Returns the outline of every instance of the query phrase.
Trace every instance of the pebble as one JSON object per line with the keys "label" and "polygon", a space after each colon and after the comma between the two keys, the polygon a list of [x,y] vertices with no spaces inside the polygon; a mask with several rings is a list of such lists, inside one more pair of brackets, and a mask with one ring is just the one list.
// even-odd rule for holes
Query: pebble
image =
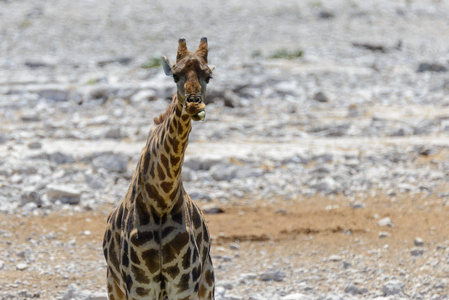
{"label": "pebble", "polygon": [[386,232],[379,232],[379,238],[386,238],[390,236],[390,233]]}
{"label": "pebble", "polygon": [[328,300],[344,300],[345,298],[343,296],[334,294],[329,294],[331,295],[325,295],[327,296],[323,299]]}
{"label": "pebble", "polygon": [[332,262],[338,262],[342,260],[343,259],[339,256],[337,255],[333,255],[329,257],[328,260]]}
{"label": "pebble", "polygon": [[229,246],[231,250],[238,250],[240,249],[240,245],[236,243],[230,243]]}
{"label": "pebble", "polygon": [[71,164],[75,162],[75,160],[73,156],[65,153],[59,152],[53,152],[55,153],[48,154],[48,159],[51,161],[56,163],[57,164]]}
{"label": "pebble", "polygon": [[83,290],[75,284],[70,284],[67,289],[62,296],[61,300],[108,300],[108,297],[106,293],[102,292],[94,292],[87,290]]}
{"label": "pebble", "polygon": [[46,187],[46,194],[50,201],[55,202],[58,200],[62,203],[74,205],[79,204],[81,199],[81,195],[80,191],[77,190],[70,186],[53,184],[51,184]]}
{"label": "pebble", "polygon": [[345,293],[348,293],[354,295],[362,295],[367,293],[368,291],[368,289],[363,287],[361,287],[355,284],[351,283],[344,289]]}
{"label": "pebble", "polygon": [[387,227],[385,226],[392,227],[394,226],[391,219],[388,217],[380,219],[377,223],[378,226],[383,227]]}
{"label": "pebble", "polygon": [[218,204],[214,203],[210,203],[210,204],[203,205],[201,209],[203,213],[208,214],[216,214],[223,213],[224,211]]}
{"label": "pebble", "polygon": [[355,209],[361,209],[366,208],[366,205],[363,203],[354,203],[353,205],[352,203],[352,208]]}
{"label": "pebble", "polygon": [[224,281],[226,282],[221,282],[220,285],[221,286],[225,288],[227,290],[232,290],[234,286],[232,282],[228,281]]}
{"label": "pebble", "polygon": [[20,271],[22,271],[28,268],[28,265],[25,263],[20,263],[16,265],[16,269]]}
{"label": "pebble", "polygon": [[28,148],[31,149],[41,149],[42,147],[42,143],[38,141],[33,141],[29,143],[28,144]]}
{"label": "pebble", "polygon": [[259,169],[255,169],[231,164],[218,164],[213,166],[210,170],[210,174],[212,178],[218,181],[230,181],[234,179],[240,179],[252,177],[258,177],[262,175],[263,171]]}
{"label": "pebble", "polygon": [[326,103],[329,102],[329,98],[327,96],[324,92],[320,91],[321,92],[317,92],[313,97],[314,100],[322,103]]}
{"label": "pebble", "polygon": [[382,288],[382,293],[383,291],[384,296],[390,296],[398,294],[402,292],[405,286],[405,284],[401,281],[397,280],[393,280],[385,283]]}
{"label": "pebble", "polygon": [[101,154],[97,157],[93,159],[92,164],[95,170],[99,171],[97,170],[103,169],[110,172],[125,173],[127,170],[128,160],[126,156],[122,154],[118,153],[104,153],[102,154]]}
{"label": "pebble", "polygon": [[227,294],[225,298],[227,300],[241,300],[244,299],[240,296],[229,294]]}
{"label": "pebble", "polygon": [[335,194],[341,191],[343,189],[342,188],[341,184],[331,177],[327,176],[319,180],[316,184],[312,185],[312,187],[318,191],[323,193],[326,194]]}
{"label": "pebble", "polygon": [[424,249],[420,248],[415,248],[410,251],[410,252],[412,256],[422,256],[424,253]]}
{"label": "pebble", "polygon": [[276,281],[278,282],[283,281],[286,275],[284,272],[278,271],[266,271],[268,272],[264,272],[259,275],[259,279],[263,281]]}
{"label": "pebble", "polygon": [[24,189],[21,195],[21,201],[20,205],[23,206],[28,205],[26,204],[32,203],[36,204],[38,206],[42,205],[42,200],[40,194],[40,192],[36,190],[32,187],[29,187]]}
{"label": "pebble", "polygon": [[105,138],[116,139],[120,139],[122,136],[122,131],[120,127],[114,127],[109,129],[104,133]]}
{"label": "pebble", "polygon": [[296,294],[290,294],[285,296],[280,299],[284,300],[313,300],[313,298],[304,294],[298,293],[294,293]]}
{"label": "pebble", "polygon": [[87,183],[90,188],[97,190],[103,190],[106,184],[105,180],[101,177],[101,176],[93,174],[89,175],[88,173],[85,178],[85,182]]}
{"label": "pebble", "polygon": [[414,244],[415,246],[419,247],[424,245],[424,240],[421,238],[417,237],[416,239],[415,237]]}
{"label": "pebble", "polygon": [[65,90],[55,89],[43,89],[39,91],[38,90],[38,95],[42,98],[49,99],[47,100],[52,100],[58,102],[63,102],[68,101],[69,97],[69,93]]}
{"label": "pebble", "polygon": [[433,63],[423,62],[424,63],[420,63],[418,67],[417,72],[447,72],[448,70],[449,69],[445,66],[441,64],[437,63]]}

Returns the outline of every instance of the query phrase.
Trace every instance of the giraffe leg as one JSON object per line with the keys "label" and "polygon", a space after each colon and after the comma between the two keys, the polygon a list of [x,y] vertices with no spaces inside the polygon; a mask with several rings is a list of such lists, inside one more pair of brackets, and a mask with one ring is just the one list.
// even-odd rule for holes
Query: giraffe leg
{"label": "giraffe leg", "polygon": [[107,282],[108,296],[109,300],[126,300],[126,296],[124,292],[122,290],[119,285],[111,275],[109,270],[108,269],[107,276]]}
{"label": "giraffe leg", "polygon": [[200,282],[199,293],[198,292],[199,298],[199,299],[204,300],[214,300],[215,298],[214,292],[215,292],[214,274],[212,261],[210,255],[206,260],[204,265],[203,266],[203,270]]}

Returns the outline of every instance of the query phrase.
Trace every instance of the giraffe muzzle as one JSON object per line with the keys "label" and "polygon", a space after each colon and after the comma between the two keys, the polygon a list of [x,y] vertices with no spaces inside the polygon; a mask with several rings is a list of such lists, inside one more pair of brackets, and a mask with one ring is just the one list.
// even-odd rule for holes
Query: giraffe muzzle
{"label": "giraffe muzzle", "polygon": [[186,102],[190,103],[194,103],[198,104],[202,103],[202,96],[197,94],[191,94],[193,95],[189,95],[186,99]]}
{"label": "giraffe muzzle", "polygon": [[204,121],[206,115],[205,110],[206,105],[202,102],[202,99],[201,95],[191,95],[186,98],[185,107],[186,112],[189,114],[194,121]]}

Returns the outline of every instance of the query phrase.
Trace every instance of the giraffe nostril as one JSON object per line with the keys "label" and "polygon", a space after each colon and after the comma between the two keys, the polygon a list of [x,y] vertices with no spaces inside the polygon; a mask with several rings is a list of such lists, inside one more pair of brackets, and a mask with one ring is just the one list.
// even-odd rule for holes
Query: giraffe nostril
{"label": "giraffe nostril", "polygon": [[198,95],[189,95],[186,99],[186,101],[190,103],[194,103],[198,104],[202,102],[202,97]]}

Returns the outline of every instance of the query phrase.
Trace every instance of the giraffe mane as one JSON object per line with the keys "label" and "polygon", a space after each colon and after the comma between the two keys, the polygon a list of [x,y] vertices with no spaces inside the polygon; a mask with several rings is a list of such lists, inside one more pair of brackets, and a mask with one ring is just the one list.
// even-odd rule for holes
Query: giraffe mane
{"label": "giraffe mane", "polygon": [[153,120],[156,126],[160,124],[166,119],[175,103],[176,103],[177,97],[176,93],[173,98],[173,100],[165,112],[161,114],[157,117],[153,119]]}

